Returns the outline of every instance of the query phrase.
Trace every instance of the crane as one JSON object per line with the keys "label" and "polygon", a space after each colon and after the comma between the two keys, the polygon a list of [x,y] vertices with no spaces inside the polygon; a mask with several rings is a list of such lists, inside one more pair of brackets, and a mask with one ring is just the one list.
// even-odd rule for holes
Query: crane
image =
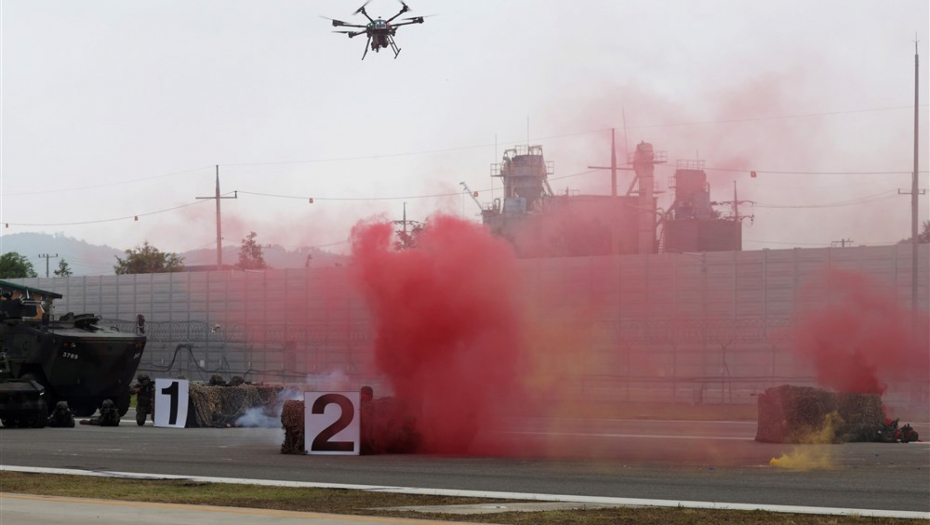
{"label": "crane", "polygon": [[484,208],[480,202],[477,197],[479,192],[475,191],[473,192],[465,182],[461,182],[460,184],[464,189],[471,197],[478,206],[480,210],[484,211]]}

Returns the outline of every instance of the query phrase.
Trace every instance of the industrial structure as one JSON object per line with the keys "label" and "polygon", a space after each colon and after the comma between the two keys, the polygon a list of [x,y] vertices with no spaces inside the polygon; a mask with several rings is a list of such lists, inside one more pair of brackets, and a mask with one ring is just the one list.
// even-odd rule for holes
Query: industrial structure
{"label": "industrial structure", "polygon": [[[710,197],[710,187],[704,169],[704,162],[700,160],[678,160],[676,167],[676,171],[668,187],[674,191],[674,201],[665,214],[662,221],[661,244],[666,252],[738,251],[742,248],[741,219],[739,213],[739,202],[735,195],[732,202],[713,202]],[[723,217],[713,206],[721,204],[732,204],[733,216]]]}
{"label": "industrial structure", "polygon": [[[667,162],[666,151],[656,151],[650,143],[640,142],[629,156],[626,167],[616,167],[616,155],[612,153],[612,195],[582,195],[566,190],[564,194],[553,192],[548,179],[554,172],[553,162],[545,160],[542,145],[519,146],[505,151],[501,162],[491,165],[491,176],[501,179],[505,195],[489,204],[482,204],[463,182],[464,187],[481,208],[482,220],[493,233],[510,240],[521,258],[645,254],[664,252],[732,251],[741,249],[741,220],[736,195],[733,201],[715,202],[710,200],[710,187],[701,161],[679,161],[669,187],[675,190],[674,202],[665,212],[658,207],[655,186],[655,166]],[[616,173],[618,169],[633,172],[634,177],[625,196],[616,194]],[[725,217],[713,207],[732,203],[734,214]]]}

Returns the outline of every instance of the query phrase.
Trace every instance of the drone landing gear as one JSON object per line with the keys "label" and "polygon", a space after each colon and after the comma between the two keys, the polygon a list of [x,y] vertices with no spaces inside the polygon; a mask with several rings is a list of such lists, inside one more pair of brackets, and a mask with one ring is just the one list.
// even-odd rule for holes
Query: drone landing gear
{"label": "drone landing gear", "polygon": [[369,34],[368,39],[363,53],[362,60],[364,60],[367,54],[369,46],[370,46],[371,42],[371,37]]}
{"label": "drone landing gear", "polygon": [[394,58],[396,59],[399,54],[401,50],[401,49],[397,47],[395,42],[392,36],[388,36],[388,41],[391,47],[395,54]]}

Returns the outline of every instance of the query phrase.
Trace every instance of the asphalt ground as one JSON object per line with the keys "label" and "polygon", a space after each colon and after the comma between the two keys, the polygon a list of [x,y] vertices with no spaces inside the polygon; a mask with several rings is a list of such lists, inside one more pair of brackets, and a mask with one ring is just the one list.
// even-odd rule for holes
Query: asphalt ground
{"label": "asphalt ground", "polygon": [[[284,432],[279,429],[238,428],[220,429],[172,429],[137,426],[127,417],[120,427],[77,426],[73,429],[0,429],[0,465],[198,476],[489,491],[500,491],[632,498],[930,512],[930,443],[902,444],[867,443],[799,446],[756,443],[754,422],[716,422],[514,419],[504,431],[479,433],[467,456],[399,455],[332,457],[279,454]],[[799,453],[829,467],[797,472],[769,466],[770,458]],[[916,428],[924,436],[930,435],[930,429],[925,424]],[[507,449],[509,456],[496,455]]]}

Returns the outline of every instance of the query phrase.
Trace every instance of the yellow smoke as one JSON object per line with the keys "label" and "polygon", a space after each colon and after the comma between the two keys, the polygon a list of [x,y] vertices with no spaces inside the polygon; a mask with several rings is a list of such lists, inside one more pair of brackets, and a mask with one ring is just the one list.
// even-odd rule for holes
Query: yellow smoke
{"label": "yellow smoke", "polygon": [[817,447],[796,447],[790,453],[786,453],[778,458],[772,458],[769,463],[770,466],[792,470],[803,471],[830,469],[836,468],[831,452],[827,449],[818,445]]}
{"label": "yellow smoke", "polygon": [[[772,458],[769,463],[770,466],[793,470],[804,471],[836,468],[830,448],[822,446],[814,447],[795,447],[790,453],[786,453],[778,458]],[[825,416],[823,425],[819,429],[815,429],[798,436],[797,442],[806,445],[828,445],[836,442],[837,431],[845,424],[843,420],[835,410]]]}
{"label": "yellow smoke", "polygon": [[837,432],[843,426],[844,421],[835,410],[825,416],[823,425],[819,429],[815,429],[799,436],[797,442],[803,444],[829,444],[837,442]]}

